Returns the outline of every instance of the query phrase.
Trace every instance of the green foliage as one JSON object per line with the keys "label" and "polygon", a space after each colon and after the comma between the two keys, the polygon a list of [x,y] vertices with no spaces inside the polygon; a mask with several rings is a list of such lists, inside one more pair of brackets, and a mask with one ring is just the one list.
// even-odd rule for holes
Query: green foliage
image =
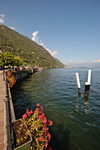
{"label": "green foliage", "polygon": [[18,66],[18,67],[22,65],[23,63],[23,61],[17,57],[16,57],[10,53],[9,52],[5,52],[4,51],[3,56],[0,54],[0,65],[2,65],[2,57],[3,57],[3,65],[6,66]]}
{"label": "green foliage", "polygon": [[23,63],[23,61],[17,57],[14,57],[14,66],[18,66],[18,67],[22,65]]}
{"label": "green foliage", "polygon": [[28,38],[29,37],[26,37],[3,25],[0,25],[0,48],[1,48],[6,51],[4,52],[9,52],[13,55],[18,57],[22,59],[24,63],[28,64],[32,65],[30,66],[36,65],[40,67],[48,68],[57,67],[63,68],[64,66],[64,64],[63,64],[59,61],[50,55],[50,53],[41,46],[36,43]]}

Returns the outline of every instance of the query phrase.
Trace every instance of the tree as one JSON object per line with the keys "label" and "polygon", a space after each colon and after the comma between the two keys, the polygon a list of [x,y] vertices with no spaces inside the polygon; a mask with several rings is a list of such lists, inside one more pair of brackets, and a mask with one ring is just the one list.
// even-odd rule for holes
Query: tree
{"label": "tree", "polygon": [[[14,56],[8,52],[5,52],[3,55],[3,66],[18,66],[18,67],[23,64],[23,61],[17,57]],[[2,56],[0,54],[0,65],[2,65]]]}
{"label": "tree", "polygon": [[[14,56],[9,53],[10,52],[7,52],[3,53],[3,66],[13,66],[14,62]],[[2,65],[2,56],[0,55],[1,56],[0,59],[0,65]]]}
{"label": "tree", "polygon": [[17,57],[14,57],[14,66],[17,66],[18,67],[22,65],[23,63],[23,61]]}

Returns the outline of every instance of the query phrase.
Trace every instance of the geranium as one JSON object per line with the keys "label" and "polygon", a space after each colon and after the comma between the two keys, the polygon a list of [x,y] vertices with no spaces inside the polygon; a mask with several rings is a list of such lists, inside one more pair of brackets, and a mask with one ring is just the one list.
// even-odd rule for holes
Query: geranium
{"label": "geranium", "polygon": [[[29,130],[28,131],[26,134],[28,135],[29,133],[31,134],[33,138],[33,142],[37,150],[42,150],[47,149],[48,143],[50,141],[51,135],[49,132],[49,126],[53,124],[51,120],[47,121],[47,117],[46,119],[44,112],[43,111],[43,107],[41,107],[39,103],[37,104],[35,104],[39,107],[35,109],[34,114],[32,110],[28,111],[30,110],[26,109],[26,113],[23,116],[22,123],[21,127],[23,127],[23,124],[27,124]],[[49,150],[52,150],[51,146],[50,148],[49,146]]]}
{"label": "geranium", "polygon": [[53,124],[54,123],[50,120],[47,122],[49,122],[49,126],[52,126]]}
{"label": "geranium", "polygon": [[39,108],[40,104],[39,103],[36,104]]}
{"label": "geranium", "polygon": [[49,145],[48,150],[52,150],[52,149]]}
{"label": "geranium", "polygon": [[23,119],[26,119],[27,118],[27,114],[26,113],[23,115]]}
{"label": "geranium", "polygon": [[8,85],[11,89],[16,83],[16,79],[15,78],[12,74],[13,71],[10,69],[7,73],[7,79]]}

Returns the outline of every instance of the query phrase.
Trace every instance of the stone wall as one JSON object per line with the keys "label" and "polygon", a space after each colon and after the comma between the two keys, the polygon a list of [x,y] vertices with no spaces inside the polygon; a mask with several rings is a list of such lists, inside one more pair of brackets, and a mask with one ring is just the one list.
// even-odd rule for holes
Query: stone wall
{"label": "stone wall", "polygon": [[20,71],[14,72],[13,71],[12,76],[13,74],[16,79],[16,81],[21,80],[29,76],[34,73],[34,70],[22,70]]}

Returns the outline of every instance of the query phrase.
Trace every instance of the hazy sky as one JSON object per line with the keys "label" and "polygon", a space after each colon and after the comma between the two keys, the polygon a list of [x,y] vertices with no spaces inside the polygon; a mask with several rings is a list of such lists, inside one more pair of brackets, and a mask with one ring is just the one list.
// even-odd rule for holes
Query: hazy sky
{"label": "hazy sky", "polygon": [[100,0],[0,0],[0,23],[5,25],[20,33],[21,34],[26,36],[33,40],[44,47],[46,49],[55,57],[57,58],[65,64],[75,63],[82,62],[80,63],[93,62],[100,62]]}

